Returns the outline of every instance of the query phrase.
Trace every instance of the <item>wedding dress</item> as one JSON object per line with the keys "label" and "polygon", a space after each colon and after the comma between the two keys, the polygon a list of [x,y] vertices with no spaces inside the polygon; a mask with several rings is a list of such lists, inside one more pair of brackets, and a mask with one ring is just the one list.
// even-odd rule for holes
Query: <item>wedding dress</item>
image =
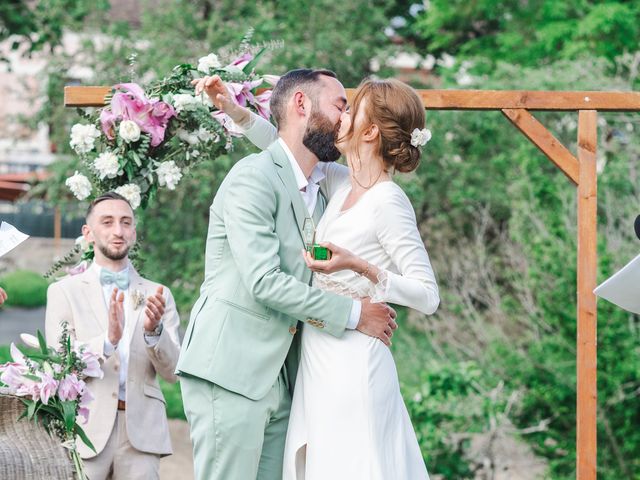
{"label": "wedding dress", "polygon": [[[302,354],[293,399],[284,457],[284,480],[428,480],[428,473],[408,413],[401,396],[396,368],[390,349],[379,340],[355,330],[347,330],[340,339],[312,326],[304,325],[302,335]],[[354,253],[381,269],[380,281],[375,285],[366,278],[351,271],[340,271],[329,275],[314,274],[313,285],[339,294],[408,306],[427,314],[434,313],[439,303],[438,288],[424,244],[417,229],[414,211],[403,190],[390,180],[373,185],[350,209],[341,211],[351,187],[347,183],[333,195],[317,228],[316,241],[329,241]]]}

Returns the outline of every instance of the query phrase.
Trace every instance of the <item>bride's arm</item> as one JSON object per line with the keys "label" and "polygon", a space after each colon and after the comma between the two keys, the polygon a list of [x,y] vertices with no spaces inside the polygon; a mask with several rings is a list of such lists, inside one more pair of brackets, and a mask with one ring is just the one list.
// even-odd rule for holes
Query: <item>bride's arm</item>
{"label": "bride's arm", "polygon": [[425,314],[433,314],[439,305],[439,292],[434,273],[427,253],[418,231],[414,212],[409,200],[401,191],[397,190],[380,202],[375,213],[378,240],[400,273],[382,269],[347,250],[329,243],[320,243],[332,251],[332,258],[328,261],[314,261],[309,254],[305,252],[305,260],[311,270],[326,273],[348,269],[366,277],[375,284],[375,293],[372,297],[372,301],[393,303],[413,308]]}
{"label": "bride's arm", "polygon": [[203,91],[207,94],[215,106],[220,110],[227,114],[243,131],[244,136],[260,149],[264,150],[278,138],[277,129],[269,122],[260,116],[241,106],[234,102],[229,91],[219,76],[213,75],[193,80],[192,83],[195,88],[195,94],[200,95]]}

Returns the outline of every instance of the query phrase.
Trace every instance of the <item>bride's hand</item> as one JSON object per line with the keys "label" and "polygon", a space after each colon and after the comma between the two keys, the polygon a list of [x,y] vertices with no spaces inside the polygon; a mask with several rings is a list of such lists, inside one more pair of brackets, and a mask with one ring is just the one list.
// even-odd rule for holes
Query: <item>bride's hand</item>
{"label": "bride's hand", "polygon": [[195,86],[195,95],[197,96],[204,92],[206,93],[215,106],[217,108],[227,114],[236,123],[242,125],[248,121],[250,117],[249,111],[236,103],[232,97],[231,93],[218,75],[212,75],[192,80],[191,84]]}
{"label": "bride's hand", "polygon": [[353,269],[355,262],[359,258],[349,251],[345,249],[328,242],[322,242],[318,244],[331,250],[331,258],[328,260],[315,260],[310,253],[303,249],[302,253],[306,263],[310,270],[327,274],[342,270],[349,270]]}

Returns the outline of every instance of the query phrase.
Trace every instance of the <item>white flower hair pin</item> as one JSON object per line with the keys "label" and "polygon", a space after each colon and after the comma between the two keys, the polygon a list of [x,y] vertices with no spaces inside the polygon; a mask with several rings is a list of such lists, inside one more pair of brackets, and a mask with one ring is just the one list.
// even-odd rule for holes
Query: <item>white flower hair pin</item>
{"label": "white flower hair pin", "polygon": [[431,130],[424,128],[422,130],[415,128],[411,135],[411,145],[415,147],[421,147],[425,145],[431,139],[432,135]]}

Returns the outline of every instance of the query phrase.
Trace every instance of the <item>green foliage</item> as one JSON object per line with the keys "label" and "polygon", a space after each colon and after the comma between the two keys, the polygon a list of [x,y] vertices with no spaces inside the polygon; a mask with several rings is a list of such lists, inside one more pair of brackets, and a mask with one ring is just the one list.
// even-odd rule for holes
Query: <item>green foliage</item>
{"label": "green foliage", "polygon": [[640,35],[640,3],[617,0],[586,2],[582,0],[539,0],[526,2],[486,0],[471,2],[460,0],[431,0],[425,9],[415,17],[402,12],[408,24],[399,32],[416,43],[418,47],[438,56],[445,52],[451,55],[477,56],[524,65],[542,65],[559,59],[576,59],[585,54],[605,57],[611,61],[618,55],[636,49]]}
{"label": "green foliage", "polygon": [[83,21],[93,12],[106,10],[109,4],[107,0],[100,0],[92,2],[87,2],[83,0],[50,0],[34,2],[23,0],[14,0],[0,3],[0,42],[13,36],[12,51],[20,48],[22,44],[26,45],[25,51],[29,54],[47,47],[52,51],[60,44],[65,29],[81,27]]}
{"label": "green foliage", "polygon": [[168,418],[174,418],[186,420],[182,400],[180,385],[179,381],[172,384],[167,382],[162,379],[159,379],[160,386],[166,401],[166,410]]}
{"label": "green foliage", "polygon": [[8,298],[4,305],[11,306],[17,306],[30,308],[44,306],[46,303],[46,294],[48,286],[48,282],[37,273],[24,270],[18,270],[7,274],[0,279],[0,286],[7,292]]}

